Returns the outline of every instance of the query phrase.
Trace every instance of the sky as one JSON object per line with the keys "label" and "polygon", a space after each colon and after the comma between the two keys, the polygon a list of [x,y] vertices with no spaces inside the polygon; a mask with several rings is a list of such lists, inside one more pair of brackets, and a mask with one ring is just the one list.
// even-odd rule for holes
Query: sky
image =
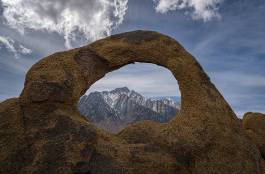
{"label": "sky", "polygon": [[[24,85],[25,74],[31,66],[42,58],[56,52],[82,46],[112,34],[141,29],[146,30],[153,30],[171,36],[181,43],[197,59],[218,89],[239,116],[248,111],[265,113],[265,0],[141,0],[48,0],[44,1],[38,0],[0,0],[0,101],[9,98],[19,96]],[[88,92],[96,90],[101,91],[126,86],[148,97],[163,96],[180,96],[177,82],[167,69],[151,64],[136,63],[122,68],[107,75],[92,86]]]}

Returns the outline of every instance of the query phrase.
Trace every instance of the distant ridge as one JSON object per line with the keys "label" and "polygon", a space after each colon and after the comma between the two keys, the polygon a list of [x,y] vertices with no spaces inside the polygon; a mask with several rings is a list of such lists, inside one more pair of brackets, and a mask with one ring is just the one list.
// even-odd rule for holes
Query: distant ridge
{"label": "distant ridge", "polygon": [[87,117],[91,121],[99,127],[106,130],[114,133],[118,132],[128,125],[128,124],[143,120],[150,120],[160,122],[167,122],[176,115],[180,108],[179,102],[173,99],[175,97],[162,97],[146,98],[137,92],[126,87],[118,88],[111,91],[95,92],[90,93],[89,95],[85,95],[80,99],[78,108],[81,114]]}
{"label": "distant ridge", "polygon": [[156,100],[167,99],[171,99],[180,104],[181,102],[181,97],[179,96],[160,96],[156,97],[152,97],[148,99]]}

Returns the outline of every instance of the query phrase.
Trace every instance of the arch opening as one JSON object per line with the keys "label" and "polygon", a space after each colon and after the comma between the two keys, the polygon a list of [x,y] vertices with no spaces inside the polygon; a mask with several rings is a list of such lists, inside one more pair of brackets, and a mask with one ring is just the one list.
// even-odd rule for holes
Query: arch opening
{"label": "arch opening", "polygon": [[166,123],[175,117],[180,110],[181,97],[177,81],[171,72],[171,71],[161,66],[149,63],[135,62],[136,63],[126,65],[118,69],[106,74],[106,76],[100,79],[90,86],[83,96],[80,97],[77,106],[79,113],[87,118],[91,122],[99,128],[100,128],[111,133],[118,133],[129,125],[135,123],[146,120],[161,123]]}

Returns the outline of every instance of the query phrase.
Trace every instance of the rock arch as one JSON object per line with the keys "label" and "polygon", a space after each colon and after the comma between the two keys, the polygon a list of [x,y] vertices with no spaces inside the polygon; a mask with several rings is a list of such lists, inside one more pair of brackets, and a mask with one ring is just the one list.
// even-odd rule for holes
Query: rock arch
{"label": "rock arch", "polygon": [[127,33],[115,35],[88,45],[79,49],[75,49],[67,52],[57,53],[42,60],[33,66],[28,73],[26,77],[25,87],[20,98],[22,102],[27,105],[30,103],[52,103],[56,105],[75,105],[82,94],[94,83],[101,78],[107,73],[117,69],[125,65],[136,62],[143,62],[156,64],[168,68],[179,82],[180,89],[182,96],[182,112],[194,115],[203,115],[197,112],[219,113],[231,118],[235,116],[229,106],[215,87],[196,60],[175,40],[167,36],[155,32],[147,31],[136,31]]}
{"label": "rock arch", "polygon": [[[261,174],[265,172],[264,161],[255,145],[249,141],[242,129],[241,124],[230,107],[212,83],[198,62],[175,40],[167,36],[151,31],[135,31],[112,36],[95,42],[87,46],[64,52],[56,53],[40,61],[33,66],[26,75],[25,86],[19,98],[7,101],[2,105],[0,123],[4,122],[1,131],[7,126],[13,131],[0,132],[0,137],[7,137],[2,144],[9,145],[6,151],[0,151],[1,156],[7,162],[0,162],[0,167],[3,173],[35,173],[118,173],[180,173],[184,174],[195,173],[240,173],[245,174],[254,173]],[[145,122],[130,126],[117,135],[112,135],[97,129],[78,113],[76,105],[81,95],[94,83],[107,73],[134,62],[140,62],[153,63],[168,68],[178,81],[182,98],[181,109],[179,116],[169,123],[161,125],[157,123]],[[15,161],[17,156],[21,157],[19,162]],[[16,138],[11,138],[11,133]]]}

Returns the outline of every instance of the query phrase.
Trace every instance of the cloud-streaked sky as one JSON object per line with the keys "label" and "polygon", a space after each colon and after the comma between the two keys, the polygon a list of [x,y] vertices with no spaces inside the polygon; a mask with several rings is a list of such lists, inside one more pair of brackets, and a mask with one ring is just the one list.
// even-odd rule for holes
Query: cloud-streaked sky
{"label": "cloud-streaked sky", "polygon": [[[170,36],[177,40],[191,53],[197,58],[216,86],[239,115],[248,111],[265,112],[265,18],[265,0],[259,0],[141,0],[48,0],[44,1],[36,0],[0,0],[0,100],[19,95],[23,87],[24,76],[28,69],[41,58],[57,51],[65,50],[71,47],[78,47],[109,35],[139,29],[154,30]],[[147,96],[164,96],[181,95],[176,90],[177,82],[167,69],[154,65],[138,64],[129,65],[109,74],[104,78],[94,84],[91,90],[108,90],[116,87],[127,86]]]}

